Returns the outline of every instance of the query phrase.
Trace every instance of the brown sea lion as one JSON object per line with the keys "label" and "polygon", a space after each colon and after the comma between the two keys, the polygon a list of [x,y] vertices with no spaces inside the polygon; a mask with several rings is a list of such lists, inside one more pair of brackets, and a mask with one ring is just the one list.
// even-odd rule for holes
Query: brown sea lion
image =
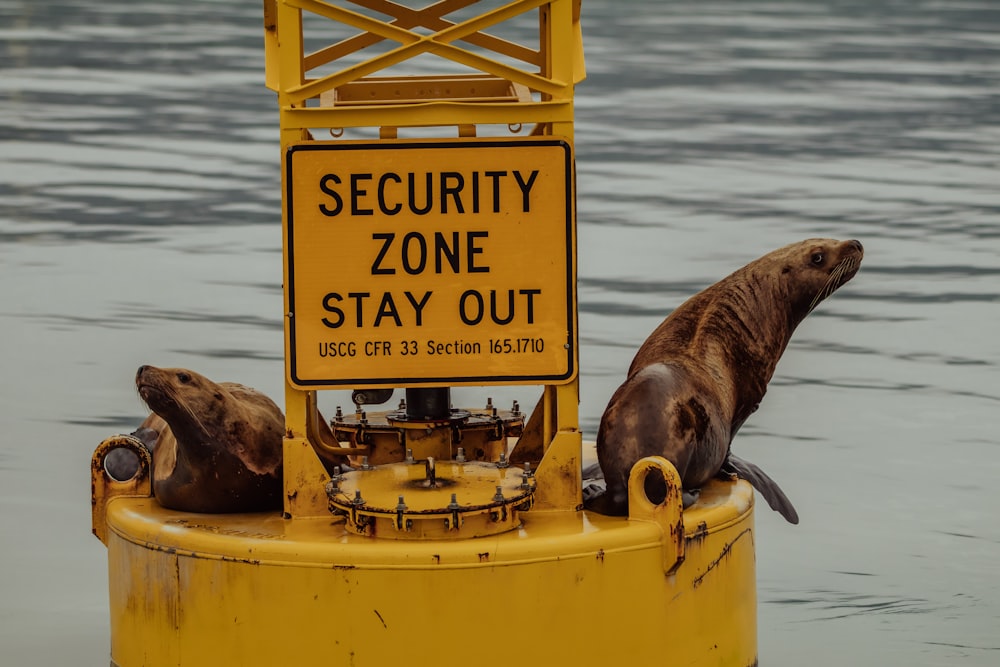
{"label": "brown sea lion", "polygon": [[231,382],[216,383],[193,371],[177,368],[163,369],[142,365],[136,373],[136,387],[140,396],[153,412],[135,433],[153,452],[153,493],[157,501],[166,508],[184,511],[207,513],[249,512],[281,509],[284,417],[278,406],[265,395],[251,388]]}
{"label": "brown sea lion", "polygon": [[657,455],[670,460],[679,472],[685,490],[696,489],[719,473],[735,473],[751,482],[772,507],[792,523],[798,523],[797,513],[776,483],[754,465],[731,454],[730,441],[747,418],[757,409],[780,357],[797,325],[824,299],[857,274],[863,255],[863,245],[857,240],[810,239],[774,250],[685,301],[654,330],[637,352],[624,383],[617,389],[601,419],[597,440],[597,452],[607,491],[586,503],[594,511],[619,515],[627,513],[627,480],[632,466],[643,457]]}

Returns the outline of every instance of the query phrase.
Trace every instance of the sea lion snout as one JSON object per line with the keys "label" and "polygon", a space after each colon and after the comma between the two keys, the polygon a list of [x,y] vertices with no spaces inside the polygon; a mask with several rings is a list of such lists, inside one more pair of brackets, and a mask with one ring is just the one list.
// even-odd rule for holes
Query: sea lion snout
{"label": "sea lion snout", "polygon": [[151,384],[151,380],[150,376],[152,371],[157,369],[147,365],[142,365],[137,370],[135,378],[135,383],[136,389],[143,401],[148,404],[150,396]]}
{"label": "sea lion snout", "polygon": [[846,242],[858,252],[863,254],[864,250],[863,245],[858,239],[852,239]]}
{"label": "sea lion snout", "polygon": [[164,407],[164,397],[171,393],[162,369],[147,365],[141,365],[137,371],[135,381],[136,389],[141,399],[155,412]]}
{"label": "sea lion snout", "polygon": [[164,383],[165,378],[164,370],[148,365],[143,365],[138,368],[135,378],[136,388],[141,392],[144,387],[156,387]]}

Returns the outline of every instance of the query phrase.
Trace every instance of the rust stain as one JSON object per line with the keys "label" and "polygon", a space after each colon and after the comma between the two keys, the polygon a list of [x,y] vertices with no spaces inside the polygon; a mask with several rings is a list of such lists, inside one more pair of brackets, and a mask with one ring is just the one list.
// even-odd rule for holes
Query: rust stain
{"label": "rust stain", "polygon": [[196,530],[200,530],[215,534],[228,535],[246,538],[250,538],[268,540],[284,540],[285,536],[282,534],[243,530],[235,528],[229,528],[219,525],[199,523],[186,519],[168,519],[164,523],[182,526],[189,529]]}
{"label": "rust stain", "polygon": [[489,562],[489,552],[483,552],[477,554],[480,562]]}
{"label": "rust stain", "polygon": [[384,619],[381,615],[377,609],[373,609],[374,612],[385,629],[387,629],[387,625]]}
{"label": "rust stain", "polygon": [[603,549],[599,549],[596,554],[596,557],[599,562],[603,563],[605,558],[605,553]]}
{"label": "rust stain", "polygon": [[702,541],[708,534],[707,522],[701,521],[697,526],[693,532],[685,537],[690,541]]}
{"label": "rust stain", "polygon": [[750,528],[746,528],[731,541],[727,543],[717,558],[712,561],[704,572],[695,578],[692,583],[694,588],[697,588],[708,574],[725,558],[729,555],[734,544],[738,541],[745,535],[750,534],[752,539],[752,533]]}

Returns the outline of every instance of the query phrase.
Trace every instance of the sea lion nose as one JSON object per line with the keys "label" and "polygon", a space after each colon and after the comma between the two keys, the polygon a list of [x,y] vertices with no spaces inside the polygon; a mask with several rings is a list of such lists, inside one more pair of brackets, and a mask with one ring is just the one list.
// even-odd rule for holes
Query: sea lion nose
{"label": "sea lion nose", "polygon": [[149,368],[147,365],[141,365],[138,369],[136,373],[136,380],[140,379],[145,371]]}
{"label": "sea lion nose", "polygon": [[854,239],[847,242],[856,250],[860,252],[864,251],[862,243],[858,240]]}

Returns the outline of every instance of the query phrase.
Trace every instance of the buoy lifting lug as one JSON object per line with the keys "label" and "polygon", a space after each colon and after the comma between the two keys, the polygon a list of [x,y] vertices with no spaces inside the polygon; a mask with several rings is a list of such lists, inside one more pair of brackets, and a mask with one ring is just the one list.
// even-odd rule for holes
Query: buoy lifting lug
{"label": "buoy lifting lug", "polygon": [[[152,455],[140,439],[132,435],[117,435],[106,439],[97,446],[92,457],[92,532],[107,546],[108,529],[106,518],[106,509],[109,502],[117,497],[152,497]],[[116,449],[125,449],[135,454],[138,460],[137,470],[131,478],[126,480],[117,480],[110,475],[106,467],[106,458]]]}
{"label": "buoy lifting lug", "polygon": [[[629,519],[654,523],[660,527],[662,534],[663,567],[665,574],[673,574],[685,559],[685,542],[682,503],[682,488],[680,476],[673,464],[663,457],[651,456],[642,459],[635,463],[631,469],[628,482],[628,497]],[[646,479],[648,475],[660,475],[664,485],[663,499],[656,503],[646,495]]]}

